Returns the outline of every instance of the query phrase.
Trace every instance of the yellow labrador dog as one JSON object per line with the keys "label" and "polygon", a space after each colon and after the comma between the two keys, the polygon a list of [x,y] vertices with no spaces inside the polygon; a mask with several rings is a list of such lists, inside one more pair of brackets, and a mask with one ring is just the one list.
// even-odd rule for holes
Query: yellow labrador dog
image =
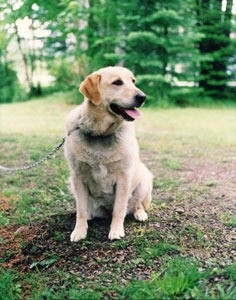
{"label": "yellow labrador dog", "polygon": [[71,235],[71,241],[76,242],[86,237],[88,225],[87,221],[95,217],[106,217],[108,212],[112,212],[112,221],[108,238],[112,240],[124,237],[124,219],[127,214],[133,214],[136,220],[145,221],[148,217],[145,210],[150,206],[152,187],[152,175],[144,164],[139,160],[139,150],[132,121],[139,117],[140,113],[136,108],[141,106],[146,98],[145,94],[135,86],[135,77],[128,69],[121,67],[105,67],[91,74],[81,83],[80,90],[85,98],[83,104],[77,107],[69,114],[66,124],[66,130],[65,155],[68,162],[71,174],[70,181],[71,189],[76,201],[77,214],[75,227]]}

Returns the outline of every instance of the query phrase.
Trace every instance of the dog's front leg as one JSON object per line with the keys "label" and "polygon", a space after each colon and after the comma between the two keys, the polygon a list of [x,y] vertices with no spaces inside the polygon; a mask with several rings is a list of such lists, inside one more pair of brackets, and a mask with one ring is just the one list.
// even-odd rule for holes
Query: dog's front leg
{"label": "dog's front leg", "polygon": [[116,193],[112,216],[112,222],[110,228],[109,236],[108,237],[110,240],[119,239],[125,235],[124,230],[124,220],[126,215],[127,209],[127,205],[129,196],[130,186],[129,176],[127,174],[122,176],[121,176],[117,182],[116,187]]}
{"label": "dog's front leg", "polygon": [[74,177],[76,178],[72,178],[71,183],[72,191],[75,197],[76,201],[76,224],[74,229],[70,236],[71,242],[76,242],[82,239],[86,238],[88,225],[87,223],[88,215],[88,191],[86,187],[80,178]]}

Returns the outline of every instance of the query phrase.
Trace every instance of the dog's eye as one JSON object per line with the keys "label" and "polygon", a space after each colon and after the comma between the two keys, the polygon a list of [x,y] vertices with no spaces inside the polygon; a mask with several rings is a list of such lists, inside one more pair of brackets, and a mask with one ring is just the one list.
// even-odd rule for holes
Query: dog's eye
{"label": "dog's eye", "polygon": [[134,79],[132,79],[132,82],[135,83],[137,81]]}
{"label": "dog's eye", "polygon": [[117,80],[116,80],[113,82],[111,83],[114,85],[120,86],[123,85],[123,81],[119,79]]}

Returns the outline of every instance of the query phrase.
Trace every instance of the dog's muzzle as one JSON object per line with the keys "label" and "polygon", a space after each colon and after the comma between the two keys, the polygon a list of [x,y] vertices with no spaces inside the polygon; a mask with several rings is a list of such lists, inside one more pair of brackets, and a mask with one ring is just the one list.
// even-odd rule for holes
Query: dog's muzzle
{"label": "dog's muzzle", "polygon": [[118,115],[123,117],[126,121],[133,121],[141,116],[141,114],[136,108],[140,107],[144,103],[146,99],[146,95],[143,93],[139,93],[134,96],[134,104],[126,107],[120,105],[116,103],[112,103],[110,104],[110,108],[112,111],[114,113]]}

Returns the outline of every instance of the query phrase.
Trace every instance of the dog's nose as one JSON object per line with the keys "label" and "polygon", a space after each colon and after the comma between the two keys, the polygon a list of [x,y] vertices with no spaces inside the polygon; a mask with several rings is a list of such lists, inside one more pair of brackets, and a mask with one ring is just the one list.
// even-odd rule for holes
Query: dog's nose
{"label": "dog's nose", "polygon": [[146,99],[146,95],[143,93],[139,93],[135,95],[135,99],[138,106],[141,106],[143,104]]}

